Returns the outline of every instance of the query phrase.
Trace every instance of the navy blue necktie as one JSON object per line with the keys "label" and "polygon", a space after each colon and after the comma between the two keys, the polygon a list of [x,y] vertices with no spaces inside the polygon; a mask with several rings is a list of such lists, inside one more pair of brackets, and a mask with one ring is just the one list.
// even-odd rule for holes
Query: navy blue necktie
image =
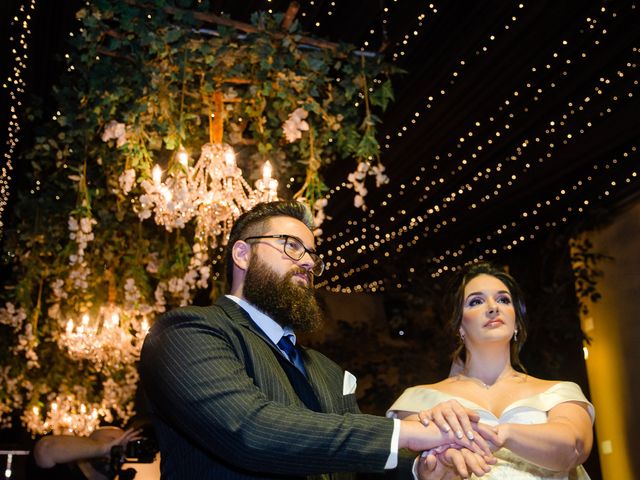
{"label": "navy blue necktie", "polygon": [[303,375],[307,376],[306,371],[302,359],[298,350],[288,336],[284,335],[278,342],[277,345],[286,355],[289,359]]}

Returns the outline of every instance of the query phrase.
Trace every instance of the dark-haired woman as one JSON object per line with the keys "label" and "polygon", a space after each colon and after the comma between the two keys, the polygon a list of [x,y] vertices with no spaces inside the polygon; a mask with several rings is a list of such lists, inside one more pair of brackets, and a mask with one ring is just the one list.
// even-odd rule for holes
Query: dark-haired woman
{"label": "dark-haired woman", "polygon": [[[592,428],[594,410],[577,384],[570,382],[544,380],[527,375],[521,367],[518,354],[526,336],[524,320],[525,308],[520,290],[512,277],[488,264],[480,264],[472,267],[464,274],[456,294],[453,314],[450,321],[452,333],[459,336],[460,344],[454,355],[454,363],[460,365],[459,373],[433,385],[418,386],[407,389],[389,410],[388,415],[403,418],[419,416],[422,421],[433,421],[446,430],[450,423],[458,436],[463,435],[462,424],[452,417],[452,412],[464,409],[473,410],[481,422],[496,426],[499,442],[493,455],[499,460],[482,479],[558,479],[589,478],[581,465],[589,455],[593,439]],[[446,464],[444,452],[438,452],[440,460]]]}

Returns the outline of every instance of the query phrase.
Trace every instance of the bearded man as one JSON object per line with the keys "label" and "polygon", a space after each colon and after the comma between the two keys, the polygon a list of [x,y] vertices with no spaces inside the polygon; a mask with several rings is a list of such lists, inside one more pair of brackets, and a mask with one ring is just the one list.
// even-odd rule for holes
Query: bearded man
{"label": "bearded man", "polygon": [[[146,339],[141,353],[140,368],[142,384],[147,397],[161,451],[162,479],[256,479],[341,478],[341,472],[383,472],[395,470],[404,478],[411,478],[411,463],[399,459],[398,450],[404,448],[420,451],[451,443],[478,451],[479,435],[472,441],[442,430],[432,423],[426,426],[417,421],[403,421],[359,413],[355,397],[355,377],[318,352],[296,345],[295,331],[309,331],[321,325],[321,313],[314,296],[313,281],[324,271],[324,263],[315,251],[311,213],[299,202],[272,202],[258,205],[241,216],[232,228],[225,256],[229,292],[210,307],[187,307],[168,312],[156,321]],[[437,465],[422,461],[417,468],[422,478],[441,478]],[[465,462],[472,468],[475,460],[483,469],[486,465],[480,454]]]}

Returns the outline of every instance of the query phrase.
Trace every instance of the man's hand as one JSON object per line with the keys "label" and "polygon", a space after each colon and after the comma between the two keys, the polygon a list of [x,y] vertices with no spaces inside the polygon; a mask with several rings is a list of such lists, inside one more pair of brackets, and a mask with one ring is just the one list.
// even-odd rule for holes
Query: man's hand
{"label": "man's hand", "polygon": [[121,435],[116,438],[110,439],[96,440],[101,444],[101,448],[103,452],[104,457],[110,457],[112,447],[117,446],[121,446],[125,447],[129,442],[140,439],[142,430],[130,428],[122,433]]}
{"label": "man's hand", "polygon": [[496,458],[481,455],[465,448],[460,449],[454,448],[449,448],[439,453],[433,452],[434,453],[426,452],[426,456],[421,456],[418,460],[417,472],[419,480],[451,480],[459,478],[468,478],[471,473],[479,477],[489,472],[492,464],[497,462]]}

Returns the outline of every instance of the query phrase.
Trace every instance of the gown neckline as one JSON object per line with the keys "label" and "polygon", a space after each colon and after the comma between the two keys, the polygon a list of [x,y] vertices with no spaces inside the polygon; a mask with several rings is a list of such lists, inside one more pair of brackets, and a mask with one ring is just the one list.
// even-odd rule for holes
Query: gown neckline
{"label": "gown neckline", "polygon": [[515,401],[507,405],[498,416],[492,411],[467,398],[456,395],[447,393],[433,388],[425,387],[418,387],[418,388],[435,392],[441,395],[444,395],[454,399],[460,400],[464,403],[472,405],[475,408],[489,414],[497,420],[500,420],[506,413],[515,408],[517,408],[517,404],[549,393],[549,391],[562,384],[564,382],[558,382],[541,392]]}

